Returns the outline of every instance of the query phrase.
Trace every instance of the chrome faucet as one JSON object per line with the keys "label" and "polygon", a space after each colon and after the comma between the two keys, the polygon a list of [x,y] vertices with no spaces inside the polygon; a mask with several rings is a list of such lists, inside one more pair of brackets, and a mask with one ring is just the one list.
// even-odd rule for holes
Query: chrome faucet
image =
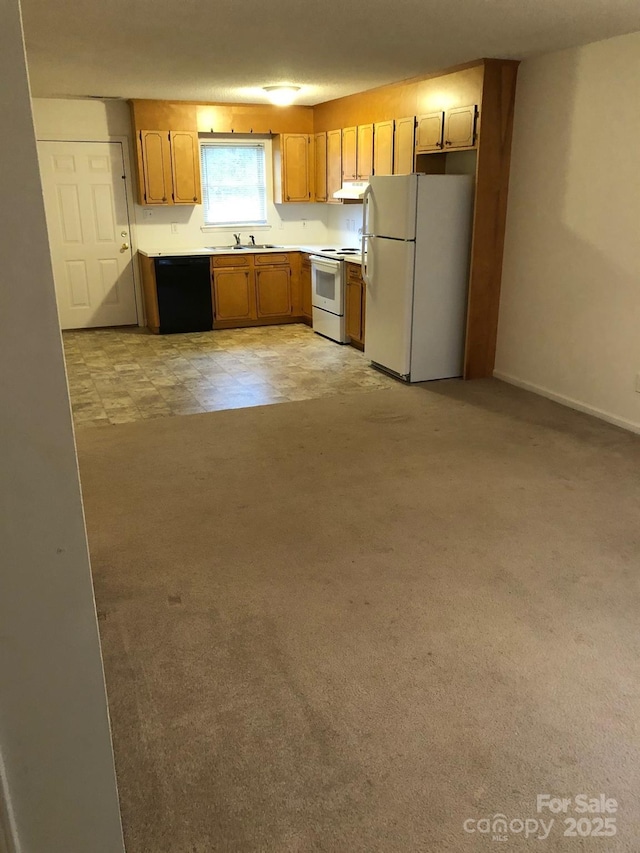
{"label": "chrome faucet", "polygon": [[234,234],[235,242],[236,246],[240,246],[241,244],[241,235],[239,234]]}
{"label": "chrome faucet", "polygon": [[250,244],[251,246],[255,246],[255,236],[253,235],[249,235]]}

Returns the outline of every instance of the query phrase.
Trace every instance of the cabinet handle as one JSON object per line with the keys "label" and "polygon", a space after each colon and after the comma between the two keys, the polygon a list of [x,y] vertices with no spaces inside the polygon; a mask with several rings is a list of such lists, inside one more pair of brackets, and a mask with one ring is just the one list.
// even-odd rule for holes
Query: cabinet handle
{"label": "cabinet handle", "polygon": [[165,197],[163,197],[162,200],[163,203],[167,201],[167,198]]}
{"label": "cabinet handle", "polygon": [[197,196],[194,196],[193,199],[194,203],[197,202]]}
{"label": "cabinet handle", "polygon": [[436,142],[436,147],[439,148],[443,148],[443,144],[442,142],[438,142],[437,144]]}
{"label": "cabinet handle", "polygon": [[452,145],[452,142],[448,140],[446,140],[445,143],[445,145],[450,146]]}

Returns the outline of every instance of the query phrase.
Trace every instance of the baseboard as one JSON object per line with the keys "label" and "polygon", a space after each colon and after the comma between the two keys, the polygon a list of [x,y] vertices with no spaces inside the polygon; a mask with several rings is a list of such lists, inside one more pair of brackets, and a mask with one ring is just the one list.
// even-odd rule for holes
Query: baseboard
{"label": "baseboard", "polygon": [[493,376],[502,381],[532,392],[573,409],[585,413],[632,432],[640,434],[640,425],[569,397],[555,393],[551,390],[500,371],[494,370]]}

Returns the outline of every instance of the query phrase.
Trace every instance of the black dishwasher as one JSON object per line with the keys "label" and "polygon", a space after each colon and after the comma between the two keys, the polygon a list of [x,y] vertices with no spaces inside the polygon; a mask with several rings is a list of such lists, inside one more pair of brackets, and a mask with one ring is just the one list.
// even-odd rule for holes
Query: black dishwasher
{"label": "black dishwasher", "polygon": [[155,258],[156,283],[159,314],[160,334],[188,332],[208,331],[212,329],[213,320],[210,266],[210,256],[200,256]]}

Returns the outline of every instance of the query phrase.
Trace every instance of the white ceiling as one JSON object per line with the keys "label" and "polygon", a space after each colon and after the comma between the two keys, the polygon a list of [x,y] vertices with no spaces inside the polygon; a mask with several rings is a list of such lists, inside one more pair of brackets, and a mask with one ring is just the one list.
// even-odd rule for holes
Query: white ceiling
{"label": "white ceiling", "polygon": [[298,103],[312,104],[483,57],[520,58],[640,30],[640,3],[636,0],[370,0],[356,3],[340,0],[154,0],[23,0],[23,16],[33,96],[113,96],[178,100],[256,102],[264,100],[259,87],[285,81],[303,86]]}

